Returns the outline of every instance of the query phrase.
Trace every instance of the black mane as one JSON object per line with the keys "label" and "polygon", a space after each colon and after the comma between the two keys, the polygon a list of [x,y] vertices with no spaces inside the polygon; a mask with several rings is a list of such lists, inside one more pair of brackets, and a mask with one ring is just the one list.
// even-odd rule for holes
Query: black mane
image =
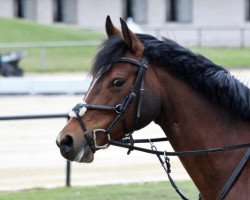
{"label": "black mane", "polygon": [[[163,38],[163,41],[157,39],[149,35],[143,34],[136,34],[145,47],[144,56],[148,58],[149,62],[160,66],[176,77],[184,81],[201,94],[214,103],[224,106],[232,111],[236,115],[243,119],[250,120],[250,89],[231,75],[228,71],[202,56],[194,53],[171,40]],[[104,42],[102,48],[96,57],[93,65],[91,71],[92,74],[100,73],[101,74],[105,73],[116,59],[124,54],[127,48],[121,37],[112,37]]]}

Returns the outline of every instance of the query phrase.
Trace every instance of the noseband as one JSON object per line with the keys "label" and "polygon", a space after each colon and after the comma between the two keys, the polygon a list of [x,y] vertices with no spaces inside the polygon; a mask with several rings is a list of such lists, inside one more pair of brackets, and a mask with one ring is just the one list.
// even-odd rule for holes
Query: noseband
{"label": "noseband", "polygon": [[[144,77],[146,70],[148,67],[148,60],[144,57],[140,62],[132,58],[126,57],[121,57],[117,59],[111,64],[124,62],[125,63],[129,63],[139,68],[137,74],[135,81],[128,94],[121,103],[114,106],[100,105],[96,105],[84,103],[78,103],[72,110],[75,115],[70,115],[70,117],[75,117],[78,121],[83,131],[84,136],[93,153],[98,149],[103,149],[109,146],[108,142],[105,144],[101,146],[97,144],[97,135],[101,133],[105,135],[108,141],[110,140],[110,133],[117,125],[120,121],[124,119],[124,114],[138,94],[139,93],[135,120],[133,126],[131,130],[124,130],[124,135],[133,133],[139,118],[140,118],[141,112],[142,100],[144,92]],[[102,110],[114,112],[116,113],[116,116],[106,129],[97,129],[93,130],[92,136],[87,129],[82,119],[84,112],[80,112],[82,108],[93,110]]]}

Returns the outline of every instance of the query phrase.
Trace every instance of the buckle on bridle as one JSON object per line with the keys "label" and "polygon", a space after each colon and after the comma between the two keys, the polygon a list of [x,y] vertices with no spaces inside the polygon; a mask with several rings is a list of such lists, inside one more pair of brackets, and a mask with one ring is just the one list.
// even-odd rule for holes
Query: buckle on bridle
{"label": "buckle on bridle", "polygon": [[[109,144],[108,142],[111,138],[110,139],[110,134],[107,133],[105,129],[96,129],[94,130],[93,131],[93,136],[94,144],[95,148],[100,149],[104,149],[108,148]],[[97,142],[97,135],[98,131],[100,133],[104,133],[102,134],[106,135],[107,139],[107,143],[103,145],[98,145]]]}
{"label": "buckle on bridle", "polygon": [[120,104],[116,105],[115,109],[116,108],[115,112],[116,110],[116,114],[117,112],[119,114],[122,110],[122,106],[123,105]]}

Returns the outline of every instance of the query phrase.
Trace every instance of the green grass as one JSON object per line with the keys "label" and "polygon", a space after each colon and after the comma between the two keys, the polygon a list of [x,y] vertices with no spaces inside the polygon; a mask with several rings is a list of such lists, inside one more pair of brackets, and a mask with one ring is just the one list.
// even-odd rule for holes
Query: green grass
{"label": "green grass", "polygon": [[79,29],[60,26],[44,25],[39,24],[29,21],[18,19],[10,19],[0,18],[0,25],[1,29],[0,34],[0,43],[27,42],[36,42],[59,41],[78,41],[97,40],[101,40],[104,38],[104,34],[91,31],[81,30]]}
{"label": "green grass", "polygon": [[203,55],[211,60],[215,63],[224,67],[229,68],[249,68],[250,66],[250,48],[203,48],[193,48],[192,50],[202,55]]}
{"label": "green grass", "polygon": [[89,71],[91,66],[92,60],[97,51],[97,46],[89,46],[87,47],[79,46],[77,47],[69,47],[57,48],[59,47],[51,48],[45,48],[45,54],[44,59],[45,60],[41,61],[41,49],[24,49],[28,53],[28,57],[21,62],[22,68],[27,72],[64,72],[85,71]]}
{"label": "green grass", "polygon": [[[81,41],[102,41],[105,37],[104,33],[90,31],[73,28],[58,26],[53,26],[37,24],[29,21],[17,19],[8,19],[0,18],[0,25],[1,29],[0,34],[0,43],[9,43],[42,42]],[[22,68],[27,72],[50,72],[73,71],[88,71],[91,65],[91,61],[94,57],[97,51],[97,46],[81,46],[79,47],[60,47],[46,48],[44,52],[45,52],[45,60],[41,61],[42,54],[41,53],[42,49],[36,48],[2,49],[0,53],[3,53],[15,50],[19,50],[27,52],[28,56],[21,63]]]}
{"label": "green grass", "polygon": [[[73,28],[60,26],[53,26],[37,24],[29,21],[17,19],[8,19],[0,18],[0,25],[1,29],[0,34],[0,43],[18,43],[27,42],[72,41],[87,41],[91,40],[100,41],[106,37],[104,33],[101,33]],[[45,48],[45,60],[41,61],[41,49],[37,48],[31,48],[15,49],[16,50],[26,51],[28,55],[21,63],[22,68],[27,72],[59,72],[82,71],[90,71],[91,62],[95,56],[98,48],[95,46],[86,46],[82,47],[61,47]],[[250,48],[241,49],[237,48],[193,48],[194,51],[203,55],[218,64],[227,68],[250,68]],[[11,51],[14,49],[6,49],[2,50],[0,48],[0,53]]]}
{"label": "green grass", "polygon": [[[95,186],[89,187],[56,188],[58,189],[39,189],[31,190],[16,192],[6,192],[0,193],[0,200],[57,200],[120,200],[150,200],[154,199],[161,200],[175,200],[180,198],[173,189],[168,182],[160,182],[156,183],[153,183],[117,185]],[[189,181],[183,181],[177,183],[179,187],[183,190],[190,199],[198,199],[198,192],[194,185]]]}

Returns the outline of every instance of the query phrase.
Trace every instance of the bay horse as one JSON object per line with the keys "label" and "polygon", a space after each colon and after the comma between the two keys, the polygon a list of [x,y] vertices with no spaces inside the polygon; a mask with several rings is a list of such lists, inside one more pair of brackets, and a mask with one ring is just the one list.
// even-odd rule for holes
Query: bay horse
{"label": "bay horse", "polygon": [[[62,156],[71,161],[90,163],[94,160],[94,154],[96,150],[108,147],[108,140],[118,141],[126,135],[143,128],[153,121],[161,127],[173,148],[177,152],[249,143],[250,139],[250,90],[245,85],[235,78],[226,70],[206,58],[191,51],[168,39],[159,40],[152,36],[145,34],[135,34],[128,27],[125,21],[121,19],[121,31],[115,27],[108,16],[106,20],[106,31],[108,38],[103,44],[101,49],[95,58],[91,71],[93,79],[82,104],[77,105],[70,114],[71,118],[58,136],[56,142],[60,149]],[[248,161],[250,149],[242,148],[229,152],[179,157],[182,163],[200,192],[201,199],[209,200],[222,199],[220,192],[228,179],[241,160],[245,157],[244,169],[240,173],[232,188],[227,194],[226,199],[231,200],[239,199],[246,200],[250,198],[250,165]]]}

